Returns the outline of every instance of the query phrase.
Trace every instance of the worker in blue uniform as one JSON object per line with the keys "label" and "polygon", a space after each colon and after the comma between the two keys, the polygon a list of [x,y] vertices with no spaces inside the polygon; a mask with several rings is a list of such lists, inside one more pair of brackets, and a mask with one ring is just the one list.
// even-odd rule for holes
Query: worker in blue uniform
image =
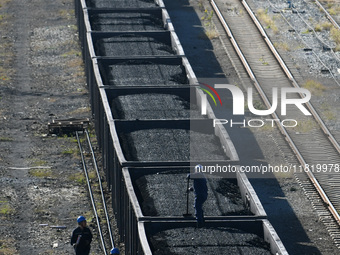
{"label": "worker in blue uniform", "polygon": [[194,172],[196,173],[191,173],[186,177],[193,180],[193,189],[195,196],[194,209],[195,207],[195,215],[197,222],[197,226],[201,228],[204,224],[204,220],[203,205],[206,200],[208,195],[207,180],[204,174],[199,172]]}
{"label": "worker in blue uniform", "polygon": [[91,231],[87,226],[86,223],[86,218],[83,216],[78,216],[77,221],[79,226],[73,231],[71,239],[71,244],[74,248],[76,253],[76,255],[88,255],[90,251],[91,246],[90,245],[93,237]]}

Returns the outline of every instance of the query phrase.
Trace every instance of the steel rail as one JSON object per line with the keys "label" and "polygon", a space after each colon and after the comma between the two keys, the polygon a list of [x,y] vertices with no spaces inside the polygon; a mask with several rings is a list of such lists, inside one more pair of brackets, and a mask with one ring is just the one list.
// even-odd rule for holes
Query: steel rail
{"label": "steel rail", "polygon": [[102,183],[98,167],[97,162],[91,141],[87,129],[85,129],[85,132],[89,146],[91,152],[93,164],[96,171],[97,176],[103,204],[104,211],[107,223],[107,225],[109,233],[110,240],[111,242],[112,248],[116,248],[115,247],[113,236],[111,229],[111,227],[110,220],[108,215],[107,206],[104,194],[103,189]]}
{"label": "steel rail", "polygon": [[[263,91],[248,63],[233,35],[227,23],[217,5],[214,0],[209,0],[215,12],[232,43],[232,44],[245,67],[248,74],[253,81],[256,88],[267,107],[272,107],[269,100]],[[323,189],[318,181],[312,172],[308,171],[306,173],[317,190],[321,197],[324,202],[325,203],[335,219],[340,226],[340,216]],[[276,123],[281,132],[292,149],[297,157],[300,163],[305,167],[307,164],[303,157],[290,136],[284,127],[280,124]],[[283,69],[291,81],[294,85],[299,87],[292,75],[287,67],[283,68]],[[276,56],[283,62],[282,58],[275,49],[276,54],[272,53]],[[272,115],[276,119],[280,120],[275,111]],[[263,39],[270,42],[268,35]],[[338,147],[337,149],[339,153],[340,152]],[[271,44],[274,49],[276,48]],[[250,12],[254,15],[252,11]],[[314,110],[314,108],[309,108]],[[264,31],[261,25],[262,30]]]}
{"label": "steel rail", "polygon": [[103,248],[105,255],[107,255],[107,252],[103,236],[102,231],[100,224],[99,218],[96,207],[92,190],[89,179],[87,168],[83,151],[81,143],[79,138],[78,131],[76,132],[76,136],[80,153],[83,166],[83,170],[86,178],[88,188],[92,206],[93,207],[93,211],[95,215],[96,221],[98,227],[98,231],[100,236],[102,248]]}
{"label": "steel rail", "polygon": [[327,17],[336,28],[340,30],[340,26],[339,25],[329,13],[318,0],[315,0],[315,2],[325,13]]}

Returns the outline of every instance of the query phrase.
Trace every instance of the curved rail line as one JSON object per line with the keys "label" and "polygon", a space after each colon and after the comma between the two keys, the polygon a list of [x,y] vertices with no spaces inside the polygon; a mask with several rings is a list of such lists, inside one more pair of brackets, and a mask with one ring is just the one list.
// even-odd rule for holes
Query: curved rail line
{"label": "curved rail line", "polygon": [[[80,152],[83,168],[84,173],[85,175],[88,188],[92,206],[98,228],[98,230],[102,247],[105,255],[107,255],[107,249],[105,243],[103,232],[100,223],[100,219],[98,213],[97,214],[97,209],[90,182],[90,179],[88,173],[87,166],[84,154],[83,147],[80,140],[78,131],[77,133],[76,131],[76,136]],[[103,190],[100,174],[98,168],[97,163],[90,138],[87,129],[85,129],[86,140],[90,151],[91,151],[91,155],[93,163],[93,165],[95,169],[98,181],[100,191],[101,195],[101,203],[103,204],[103,208],[107,224],[107,228],[109,233],[110,243],[111,247],[114,248],[115,246],[113,236],[111,229],[111,226],[106,203]]]}
{"label": "curved rail line", "polygon": [[[214,0],[209,0],[216,14],[229,37],[233,46],[246,69],[246,70],[253,81],[255,86],[267,107],[271,106],[270,102],[254,73],[233,34],[222,13]],[[261,25],[248,5],[245,1],[241,1],[256,27],[258,28],[263,38],[278,62],[280,63],[282,69],[294,87],[300,88],[293,76],[269,39]],[[339,225],[340,223],[340,216],[335,207],[327,195],[320,183],[311,171],[306,171],[308,176],[335,219]],[[331,143],[337,154],[332,153],[338,157],[340,152],[340,147],[338,143],[329,131],[323,121],[318,115],[310,102],[307,106],[312,113],[315,119],[319,124],[325,135]],[[282,125],[278,124],[278,127],[297,157],[302,166],[308,166],[307,161],[293,140],[296,136],[293,138],[286,129]],[[277,113],[275,112],[271,115],[276,119],[280,119]],[[316,155],[315,151],[311,151]],[[320,137],[316,138],[320,140]]]}

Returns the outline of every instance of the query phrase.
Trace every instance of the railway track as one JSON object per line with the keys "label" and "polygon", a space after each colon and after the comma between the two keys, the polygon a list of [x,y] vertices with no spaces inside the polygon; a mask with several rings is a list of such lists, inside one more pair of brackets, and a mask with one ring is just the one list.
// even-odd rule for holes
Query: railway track
{"label": "railway track", "polygon": [[[292,108],[287,109],[287,115],[283,116],[278,110],[272,114],[273,119],[294,119],[299,121],[303,126],[308,122],[309,129],[305,130],[286,128],[279,124],[278,127],[297,157],[301,165],[296,169],[295,174],[302,184],[312,183],[324,203],[317,203],[316,199],[314,205],[320,213],[324,210],[324,221],[339,248],[339,228],[340,218],[338,212],[340,208],[340,179],[338,175],[339,157],[340,148],[338,143],[321,119],[311,104],[307,104],[308,108],[314,116],[308,118]],[[274,84],[276,88],[295,87],[299,87],[293,76],[281,58],[246,1],[229,1],[228,3],[237,8],[241,14],[237,15],[229,11],[227,5],[219,5],[219,1],[210,0],[210,2],[216,14],[246,70],[255,87],[261,96],[264,102],[269,109],[272,103],[272,88]],[[332,166],[338,167],[332,170],[328,167],[325,171],[326,173],[312,171],[317,166]],[[306,194],[313,198],[313,191],[309,188],[305,188]],[[324,207],[328,208],[330,212],[325,213]]]}
{"label": "railway track", "polygon": [[[338,67],[340,62],[340,58],[336,53],[336,44],[331,40],[329,35],[323,30],[330,30],[331,23],[325,22],[327,19],[320,14],[315,17],[315,19],[309,17],[313,15],[313,11],[309,12],[307,7],[314,7],[315,11],[319,12],[312,4],[303,0],[295,1],[293,7],[289,9],[283,7],[282,3],[277,3],[279,2],[267,0],[268,4],[274,13],[279,13],[284,20],[289,26],[292,32],[305,47],[305,50],[309,50],[310,58],[313,58],[320,63],[321,68],[319,71],[316,66],[313,67],[313,71],[332,78],[335,83],[340,86],[338,75]],[[328,14],[332,20],[332,18],[326,10],[325,8],[326,18]],[[337,25],[334,19],[331,22]],[[325,28],[327,24],[327,29]]]}
{"label": "railway track", "polygon": [[[98,230],[100,241],[103,251],[104,255],[111,254],[107,251],[115,247],[115,245],[108,212],[102,184],[100,174],[98,169],[97,162],[91,141],[87,129],[85,129],[84,136],[84,141],[80,138],[80,134],[77,130],[76,136],[79,148],[84,172],[94,214]],[[91,166],[93,174],[90,174],[89,166]],[[85,152],[85,147],[86,149],[89,152]]]}
{"label": "railway track", "polygon": [[[335,27],[340,30],[340,27],[339,22],[340,24],[339,14],[337,17],[333,17],[329,12],[325,6],[325,1],[314,0],[314,1],[320,8],[325,14],[326,16]],[[334,3],[335,5],[335,0]]]}

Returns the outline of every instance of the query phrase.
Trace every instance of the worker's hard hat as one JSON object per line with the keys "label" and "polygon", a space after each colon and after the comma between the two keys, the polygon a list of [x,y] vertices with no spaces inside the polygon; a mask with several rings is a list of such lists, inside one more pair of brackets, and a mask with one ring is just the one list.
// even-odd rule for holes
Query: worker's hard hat
{"label": "worker's hard hat", "polygon": [[119,251],[119,249],[117,248],[113,248],[110,252],[110,254],[120,254]]}
{"label": "worker's hard hat", "polygon": [[86,221],[86,218],[83,216],[79,216],[77,219],[78,224],[79,223],[83,221]]}

